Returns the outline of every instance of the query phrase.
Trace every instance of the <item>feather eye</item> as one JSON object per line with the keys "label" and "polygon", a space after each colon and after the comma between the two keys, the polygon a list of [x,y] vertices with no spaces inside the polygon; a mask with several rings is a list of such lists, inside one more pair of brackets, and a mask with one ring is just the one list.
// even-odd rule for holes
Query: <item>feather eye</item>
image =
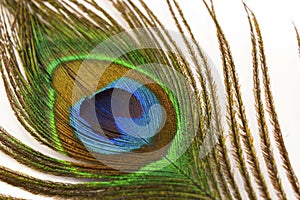
{"label": "feather eye", "polygon": [[[167,30],[163,24],[143,0],[137,2],[117,0],[105,1],[107,7],[93,1],[66,0],[49,2],[41,0],[2,0],[0,4],[0,37],[1,73],[9,101],[18,120],[32,137],[50,150],[60,153],[65,157],[56,157],[27,145],[0,127],[0,151],[27,167],[55,178],[67,178],[62,182],[45,180],[0,166],[0,180],[34,194],[57,198],[102,199],[271,199],[286,199],[292,195],[300,199],[299,184],[288,157],[283,138],[270,86],[270,82],[260,27],[254,13],[243,3],[250,30],[249,41],[252,45],[253,87],[259,136],[255,137],[249,124],[233,54],[215,12],[213,1],[202,1],[216,29],[223,69],[224,91],[221,80],[212,63],[197,42],[180,4],[175,0],[166,0],[166,5],[178,33]],[[290,195],[282,184],[287,182],[294,193]],[[280,162],[276,159],[273,149],[279,150]],[[262,144],[258,149],[254,144],[255,139]],[[273,134],[276,145],[272,145],[271,138]],[[286,176],[281,175],[279,170],[285,170]],[[295,26],[298,43],[299,35]]]}
{"label": "feather eye", "polygon": [[[165,146],[171,142],[178,129],[175,108],[171,100],[173,97],[169,92],[148,76],[140,72],[130,70],[133,66],[123,62],[118,63],[107,63],[107,61],[95,60],[85,60],[84,63],[74,61],[57,66],[53,72],[53,76],[52,83],[57,97],[54,104],[55,124],[59,136],[63,142],[62,147],[72,153],[75,147],[68,147],[68,144],[62,139],[65,137],[71,138],[76,143],[81,142],[84,147],[92,153],[94,157],[100,154],[109,155],[110,162],[114,159],[112,155],[116,155],[117,159],[119,155],[125,152],[152,152]],[[130,163],[126,163],[126,167],[135,166],[136,169],[139,165],[138,162],[146,162],[147,158],[131,158]],[[91,80],[98,74],[103,72],[97,81],[94,93],[92,87],[84,84],[91,84]],[[72,88],[73,94],[66,92],[65,88]],[[163,157],[163,151],[153,157]],[[82,155],[81,159],[87,159],[87,155]],[[77,74],[77,78],[72,77],[72,74]],[[60,120],[61,118],[70,119],[65,121]],[[76,156],[78,159],[80,155],[76,152]],[[67,116],[61,116],[64,112]],[[105,72],[102,68],[106,68]]]}

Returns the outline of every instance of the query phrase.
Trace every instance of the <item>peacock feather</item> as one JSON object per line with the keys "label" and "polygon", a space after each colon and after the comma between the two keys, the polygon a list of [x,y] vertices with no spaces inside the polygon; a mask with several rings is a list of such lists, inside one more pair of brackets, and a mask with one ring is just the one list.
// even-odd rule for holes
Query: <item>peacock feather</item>
{"label": "peacock feather", "polygon": [[[170,31],[143,0],[84,1],[70,0],[55,1],[33,0],[1,0],[0,5],[0,17],[1,73],[7,96],[12,109],[19,122],[36,144],[31,145],[17,138],[14,133],[0,127],[0,151],[34,172],[52,177],[45,179],[0,166],[0,181],[36,195],[61,199],[264,199],[300,199],[300,186],[288,156],[273,97],[261,30],[256,16],[245,3],[241,2],[249,28],[249,40],[252,46],[252,66],[253,90],[258,136],[254,136],[254,131],[249,124],[249,118],[242,95],[240,82],[230,46],[215,11],[213,1],[201,1],[215,27],[222,65],[222,74],[217,70],[196,39],[182,9],[176,0],[165,0],[177,31]],[[295,39],[300,51],[300,38],[295,25]],[[0,189],[0,198],[13,198]],[[279,159],[274,151],[279,151]],[[37,149],[36,143],[43,147]],[[254,140],[261,145],[255,146]]]}

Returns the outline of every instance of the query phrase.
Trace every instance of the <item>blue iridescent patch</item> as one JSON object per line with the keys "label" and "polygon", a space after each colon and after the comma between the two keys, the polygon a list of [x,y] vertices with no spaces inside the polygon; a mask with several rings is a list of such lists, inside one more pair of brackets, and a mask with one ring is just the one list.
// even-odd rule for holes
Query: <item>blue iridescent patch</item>
{"label": "blue iridescent patch", "polygon": [[91,151],[96,153],[111,154],[118,154],[135,150],[140,148],[145,145],[149,145],[154,135],[159,132],[163,122],[163,113],[162,108],[156,96],[145,86],[132,79],[123,77],[116,80],[89,97],[84,97],[78,101],[75,105],[70,108],[70,119],[71,125],[76,135],[83,144]]}

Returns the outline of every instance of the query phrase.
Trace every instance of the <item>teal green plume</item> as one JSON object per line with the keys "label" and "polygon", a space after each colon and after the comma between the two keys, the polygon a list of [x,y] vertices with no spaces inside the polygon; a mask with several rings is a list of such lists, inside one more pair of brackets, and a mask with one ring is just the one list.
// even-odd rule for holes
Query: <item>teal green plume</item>
{"label": "teal green plume", "polygon": [[[288,187],[295,199],[300,199],[300,186],[289,159],[273,98],[261,31],[255,14],[243,3],[250,30],[248,42],[252,44],[253,86],[259,138],[255,138],[249,124],[241,92],[239,80],[230,46],[215,13],[212,1],[202,1],[215,26],[223,68],[223,84],[211,62],[195,39],[193,32],[176,0],[165,0],[178,33],[168,31],[159,19],[143,0],[136,2],[119,0],[107,1],[108,7],[94,1],[1,0],[0,5],[0,70],[11,107],[19,121],[31,136],[42,145],[60,154],[62,158],[53,157],[25,144],[0,126],[0,151],[22,164],[40,173],[70,180],[75,183],[44,180],[0,166],[0,180],[34,194],[61,199],[206,199],[273,199],[272,190],[278,199],[287,199]],[[300,46],[299,35],[295,26],[296,43]],[[280,151],[280,158],[275,159],[274,149]],[[13,198],[3,194],[0,188],[0,198]],[[254,139],[261,143],[258,149],[254,144]],[[271,144],[270,137],[274,137],[276,145]],[[220,96],[224,84],[224,98]],[[284,176],[280,175],[280,169],[284,169]],[[257,152],[263,153],[260,159]],[[283,179],[289,184],[285,187]]]}

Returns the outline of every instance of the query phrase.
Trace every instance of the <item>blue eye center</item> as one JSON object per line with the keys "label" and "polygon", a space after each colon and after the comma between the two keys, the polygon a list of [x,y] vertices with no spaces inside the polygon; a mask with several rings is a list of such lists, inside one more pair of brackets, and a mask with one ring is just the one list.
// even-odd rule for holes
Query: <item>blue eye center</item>
{"label": "blue eye center", "polygon": [[[90,98],[85,98],[80,107],[80,116],[90,124],[94,132],[100,133],[102,131],[97,130],[100,124],[102,130],[107,138],[111,139],[115,138],[120,137],[120,134],[114,118],[117,117],[125,117],[134,119],[141,118],[142,116],[143,109],[137,98],[129,92],[125,90],[116,88],[114,89],[111,88],[103,91],[96,94]],[[114,92],[114,98],[117,98],[117,102],[114,106],[116,107],[117,112],[113,114],[112,107],[112,102],[111,100]],[[129,117],[126,113],[126,104],[129,104]],[[97,118],[91,117],[90,113],[91,113],[95,110]],[[129,98],[129,102],[125,101]]]}
{"label": "blue eye center", "polygon": [[93,95],[89,97],[83,97],[80,101],[70,108],[70,117],[71,125],[76,135],[87,148],[92,151],[97,153],[112,154],[118,154],[124,152],[129,152],[140,148],[145,145],[149,145],[152,139],[161,128],[164,122],[162,109],[158,100],[154,94],[145,86],[135,80],[128,78],[120,78],[98,91]]}

